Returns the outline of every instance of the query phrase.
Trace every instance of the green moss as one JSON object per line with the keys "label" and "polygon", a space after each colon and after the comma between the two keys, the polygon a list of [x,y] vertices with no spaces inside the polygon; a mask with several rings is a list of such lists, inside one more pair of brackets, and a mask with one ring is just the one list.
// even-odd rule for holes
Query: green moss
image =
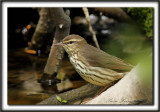
{"label": "green moss", "polygon": [[129,14],[133,20],[140,25],[142,30],[144,31],[146,36],[152,39],[153,37],[153,32],[152,34],[153,26],[153,8],[124,8],[125,12],[127,12],[128,16]]}

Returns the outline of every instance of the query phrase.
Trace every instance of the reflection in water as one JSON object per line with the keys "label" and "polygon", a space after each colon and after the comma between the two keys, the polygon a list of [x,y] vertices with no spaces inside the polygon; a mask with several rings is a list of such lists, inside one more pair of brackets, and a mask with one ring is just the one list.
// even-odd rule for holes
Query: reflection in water
{"label": "reflection in water", "polygon": [[63,80],[61,83],[50,86],[45,86],[47,87],[42,86],[38,81],[42,77],[44,68],[45,65],[48,57],[47,55],[35,56],[37,55],[32,55],[25,53],[23,48],[21,49],[10,49],[8,52],[8,104],[36,104],[52,95],[53,95],[58,92],[61,92],[72,89],[77,88],[85,84],[86,84],[86,82],[80,78],[80,76],[76,74],[74,69],[70,63],[67,59],[69,58],[64,59],[58,73],[57,79],[58,77],[62,78],[61,74],[65,75],[63,77],[64,82]]}
{"label": "reflection in water", "polygon": [[18,49],[14,50],[9,50],[8,55],[8,104],[34,104],[39,102],[47,98],[52,94],[55,92],[53,91],[49,93],[44,93],[44,89],[42,88],[40,83],[37,81],[41,76],[43,72],[43,68],[45,64],[47,57],[38,57],[26,54],[25,52],[24,54],[24,49]]}

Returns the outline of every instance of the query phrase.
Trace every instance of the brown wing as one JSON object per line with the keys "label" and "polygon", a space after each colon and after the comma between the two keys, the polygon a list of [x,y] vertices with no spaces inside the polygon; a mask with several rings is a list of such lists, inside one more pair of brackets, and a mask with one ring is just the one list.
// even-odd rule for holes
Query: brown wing
{"label": "brown wing", "polygon": [[[125,70],[123,71],[130,70],[132,67],[132,65],[126,63],[122,60],[116,57],[104,52],[103,51],[96,48],[92,46],[88,45],[82,47],[84,47],[84,48],[79,50],[81,50],[81,55],[85,58],[89,65],[96,67],[100,67],[116,70],[123,70],[121,71]],[[85,49],[85,53],[84,51]]]}

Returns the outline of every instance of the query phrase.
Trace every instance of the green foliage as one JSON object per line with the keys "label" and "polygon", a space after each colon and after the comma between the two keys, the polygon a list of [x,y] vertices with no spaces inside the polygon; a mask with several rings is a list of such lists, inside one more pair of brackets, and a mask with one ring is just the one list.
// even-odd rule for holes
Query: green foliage
{"label": "green foliage", "polygon": [[152,17],[153,13],[153,8],[125,8],[124,10],[131,16],[133,20],[139,24],[144,32],[145,32],[146,36],[152,39],[153,35],[152,36],[153,22],[153,15]]}
{"label": "green foliage", "polygon": [[147,87],[150,85],[152,85],[152,81],[153,75],[152,76],[153,72],[153,61],[151,60],[153,60],[152,56],[152,52],[150,55],[146,57],[144,56],[139,65],[140,71],[139,70],[139,75],[141,80],[141,84],[142,83]]}
{"label": "green foliage", "polygon": [[67,103],[67,100],[62,100],[62,98],[61,97],[56,95],[57,100],[61,103]]}
{"label": "green foliage", "polygon": [[67,100],[63,100],[62,103],[67,103]]}
{"label": "green foliage", "polygon": [[56,95],[57,100],[60,102],[62,102],[62,101],[61,97]]}

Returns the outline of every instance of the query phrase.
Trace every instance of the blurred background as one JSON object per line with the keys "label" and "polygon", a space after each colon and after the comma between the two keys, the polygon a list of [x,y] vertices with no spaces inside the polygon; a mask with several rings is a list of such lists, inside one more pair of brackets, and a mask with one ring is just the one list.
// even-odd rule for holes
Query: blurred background
{"label": "blurred background", "polygon": [[[87,83],[76,73],[73,67],[70,63],[67,54],[65,53],[61,66],[57,75],[57,78],[61,80],[61,82],[51,86],[47,86],[42,85],[39,81],[42,76],[54,37],[55,29],[47,36],[38,43],[37,42],[36,47],[30,47],[32,38],[34,33],[40,16],[39,12],[42,8],[8,8],[8,104],[35,104],[43,100],[56,93],[60,93],[66,91],[83,86]],[[117,10],[111,10],[104,8],[101,10],[94,8],[88,8],[89,12],[89,18],[92,26],[97,38],[100,48],[101,49],[108,53],[118,57],[133,65],[137,65],[142,59],[147,56],[152,55],[153,33],[152,34],[153,26],[153,8],[117,8]],[[92,35],[89,30],[87,22],[82,8],[64,8],[64,11],[70,10],[70,14],[71,24],[70,34],[76,34],[80,35],[86,39],[88,43],[94,46],[95,45],[92,39]],[[149,72],[152,72],[152,64],[149,64]],[[152,61],[152,57],[148,59]]]}

